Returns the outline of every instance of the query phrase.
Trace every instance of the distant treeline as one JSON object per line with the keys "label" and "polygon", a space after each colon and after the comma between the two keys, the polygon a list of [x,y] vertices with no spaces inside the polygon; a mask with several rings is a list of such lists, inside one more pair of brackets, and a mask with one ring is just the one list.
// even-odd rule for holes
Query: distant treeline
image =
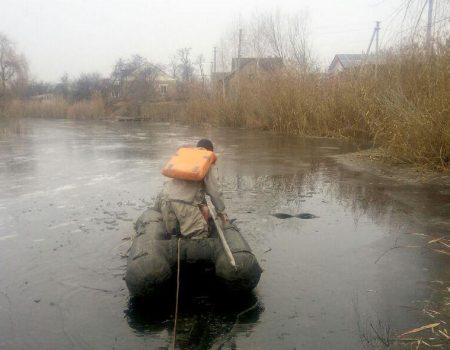
{"label": "distant treeline", "polygon": [[[78,78],[70,78],[66,73],[57,83],[29,80],[28,67],[25,57],[18,52],[13,42],[0,32],[0,115],[7,116],[21,116],[94,118],[113,116],[138,116],[145,113],[151,103],[167,105],[166,101],[179,101],[186,100],[189,86],[199,80],[205,82],[204,69],[204,58],[200,55],[195,62],[191,59],[190,48],[184,48],[177,50],[170,64],[170,74],[166,72],[167,67],[149,62],[146,58],[139,55],[135,55],[127,59],[119,59],[115,64],[110,75],[105,77],[97,73],[82,73]],[[194,75],[196,68],[200,70],[202,76]]]}

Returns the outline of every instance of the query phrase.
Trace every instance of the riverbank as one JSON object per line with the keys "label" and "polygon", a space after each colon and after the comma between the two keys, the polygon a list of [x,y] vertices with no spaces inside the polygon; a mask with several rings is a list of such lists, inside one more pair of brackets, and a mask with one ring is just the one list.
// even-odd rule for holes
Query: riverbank
{"label": "riverbank", "polygon": [[[382,191],[386,191],[391,199],[403,204],[411,213],[415,217],[421,217],[433,224],[433,230],[429,232],[420,232],[421,237],[426,238],[430,241],[445,236],[447,240],[450,231],[450,220],[447,215],[450,210],[450,171],[439,172],[424,168],[418,168],[411,165],[397,162],[385,157],[379,148],[335,155],[331,157],[346,170],[354,174],[353,182],[370,182],[376,184]],[[426,200],[438,208],[432,220],[425,214],[427,210],[422,197],[418,197],[416,193],[429,193],[435,193]],[[445,245],[439,247],[438,252],[450,256],[450,242],[440,240]]]}
{"label": "riverbank", "polygon": [[422,184],[427,185],[450,186],[450,170],[435,170],[425,167],[420,167],[393,159],[387,156],[385,152],[379,148],[375,148],[356,152],[336,155],[332,157],[338,162],[353,171],[364,171],[384,178],[401,182],[405,184],[414,185]]}
{"label": "riverbank", "polygon": [[[424,168],[420,168],[387,158],[382,150],[378,148],[331,156],[337,163],[355,174],[362,174],[353,179],[354,183],[358,181],[364,183],[372,181],[382,191],[388,193],[390,198],[401,205],[411,218],[427,224],[422,227],[418,226],[414,231],[403,233],[401,239],[397,237],[392,245],[385,250],[375,262],[376,263],[395,251],[419,250],[424,254],[435,254],[441,266],[446,266],[450,257],[450,243],[449,239],[450,225],[448,214],[450,207],[448,200],[450,193],[450,171],[439,172]],[[426,319],[422,324],[396,335],[390,339],[386,336],[383,343],[387,348],[399,349],[408,348],[412,344],[419,349],[421,343],[429,347],[448,348],[450,336],[447,332],[445,320],[449,317],[450,291],[446,282],[437,278],[430,282],[431,296],[425,300],[421,301],[420,309]],[[416,241],[413,245],[400,243],[405,236],[415,237]],[[435,207],[434,215],[430,216],[427,208],[431,205]],[[420,193],[434,193],[426,199],[417,195]]]}

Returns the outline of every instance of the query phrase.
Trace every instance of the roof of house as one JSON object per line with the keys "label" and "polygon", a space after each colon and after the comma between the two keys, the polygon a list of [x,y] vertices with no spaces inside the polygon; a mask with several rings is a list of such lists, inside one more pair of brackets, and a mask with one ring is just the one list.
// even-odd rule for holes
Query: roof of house
{"label": "roof of house", "polygon": [[173,81],[177,80],[165,72],[162,68],[157,65],[147,62],[145,62],[145,63],[134,69],[131,73],[132,74],[138,74],[144,71],[145,70],[149,70],[155,72],[154,77],[155,81]]}
{"label": "roof of house", "polygon": [[251,57],[247,57],[238,59],[239,58],[232,58],[232,67],[231,72],[211,72],[211,80],[216,81],[227,80],[233,77],[238,70],[238,61],[239,63],[239,71],[248,64],[255,63],[257,67],[263,70],[268,71],[279,69],[284,67],[283,59],[276,57],[265,57],[261,58]]}
{"label": "roof of house", "polygon": [[353,67],[353,66],[361,64],[365,59],[366,55],[360,54],[337,54],[336,56],[339,60],[345,69],[346,68]]}
{"label": "roof of house", "polygon": [[345,69],[361,65],[365,63],[373,63],[376,61],[376,57],[374,55],[356,54],[336,54],[333,59],[329,67],[329,71],[331,71],[335,67],[338,62],[340,62],[343,68]]}
{"label": "roof of house", "polygon": [[163,82],[176,81],[176,79],[171,76],[163,71],[161,70],[160,70],[155,79],[157,81]]}
{"label": "roof of house", "polygon": [[[261,58],[248,57],[244,58],[240,58],[238,61],[238,58],[232,58],[232,69],[223,79],[231,79],[236,73],[247,65],[252,63],[256,63],[257,68],[267,71],[272,71],[278,69],[280,69],[284,67],[283,59],[276,57],[265,57]],[[239,70],[238,67],[238,63],[239,61]]]}
{"label": "roof of house", "polygon": [[230,75],[230,72],[212,72],[211,75],[211,80],[216,81],[222,80],[226,78],[229,73]]}
{"label": "roof of house", "polygon": [[247,57],[243,58],[232,58],[232,71],[238,70],[238,61],[241,69],[248,64],[252,63],[256,63],[259,68],[266,70],[272,70],[281,68],[284,66],[282,58],[276,57]]}

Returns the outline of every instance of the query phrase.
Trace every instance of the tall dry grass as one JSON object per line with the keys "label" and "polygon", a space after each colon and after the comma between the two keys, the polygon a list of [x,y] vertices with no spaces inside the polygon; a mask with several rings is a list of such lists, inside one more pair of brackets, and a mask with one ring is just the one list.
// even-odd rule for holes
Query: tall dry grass
{"label": "tall dry grass", "polygon": [[180,119],[181,108],[181,104],[175,101],[164,101],[162,102],[147,102],[141,105],[139,109],[139,116],[143,119],[147,119],[155,121],[176,121]]}
{"label": "tall dry grass", "polygon": [[270,74],[261,72],[257,77],[241,77],[238,84],[231,82],[225,99],[220,91],[214,92],[199,89],[192,91],[184,109],[184,115],[190,123],[210,123],[238,127],[258,128],[284,133],[317,136],[340,137],[366,140],[383,149],[388,157],[404,162],[444,169],[450,168],[450,47],[440,47],[432,58],[419,49],[411,48],[386,54],[386,59],[376,69],[374,65],[361,67],[334,77],[317,74],[299,74],[288,69]]}
{"label": "tall dry grass", "polygon": [[5,105],[4,110],[4,115],[8,117],[21,118],[25,118],[29,117],[34,118],[62,118],[66,117],[69,103],[62,99],[57,99],[49,101],[45,101],[23,100],[15,99]]}
{"label": "tall dry grass", "polygon": [[85,100],[77,102],[71,103],[61,98],[41,101],[37,100],[24,100],[16,99],[11,101],[4,106],[3,115],[7,117],[20,118],[62,118],[85,119],[92,119],[106,117],[106,109],[104,104],[102,98],[97,96],[89,100]]}
{"label": "tall dry grass", "polygon": [[83,100],[72,104],[68,106],[67,115],[68,118],[77,119],[97,119],[102,118],[106,116],[106,109],[103,100],[100,96],[95,96],[89,100]]}

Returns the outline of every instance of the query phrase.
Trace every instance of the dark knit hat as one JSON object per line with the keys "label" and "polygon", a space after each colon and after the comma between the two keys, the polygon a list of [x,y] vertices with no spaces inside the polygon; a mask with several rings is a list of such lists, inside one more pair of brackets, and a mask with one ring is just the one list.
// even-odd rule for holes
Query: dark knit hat
{"label": "dark knit hat", "polygon": [[208,139],[202,139],[200,140],[199,140],[196,147],[201,147],[206,149],[210,151],[214,151],[213,143]]}

